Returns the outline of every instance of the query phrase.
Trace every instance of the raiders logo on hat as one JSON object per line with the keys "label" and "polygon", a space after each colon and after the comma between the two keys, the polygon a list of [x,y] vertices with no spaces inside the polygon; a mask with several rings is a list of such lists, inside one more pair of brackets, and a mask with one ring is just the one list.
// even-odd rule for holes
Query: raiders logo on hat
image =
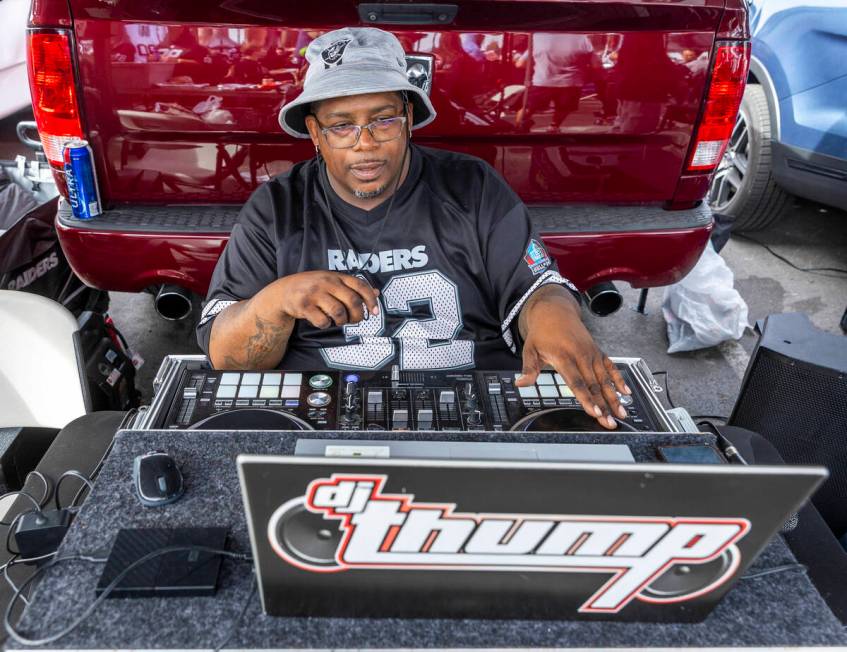
{"label": "raiders logo on hat", "polygon": [[350,41],[350,39],[345,39],[333,43],[321,52],[321,58],[323,59],[325,69],[342,64],[342,57],[346,48]]}

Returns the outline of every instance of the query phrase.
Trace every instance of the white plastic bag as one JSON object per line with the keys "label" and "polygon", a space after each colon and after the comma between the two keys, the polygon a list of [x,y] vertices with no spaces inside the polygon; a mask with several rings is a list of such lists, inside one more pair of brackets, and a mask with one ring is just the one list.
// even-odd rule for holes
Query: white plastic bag
{"label": "white plastic bag", "polygon": [[667,325],[669,345],[668,353],[694,350],[714,346],[724,341],[741,337],[748,326],[748,306],[734,287],[734,274],[709,241],[697,264],[681,281],[665,289],[662,306],[663,315]]}

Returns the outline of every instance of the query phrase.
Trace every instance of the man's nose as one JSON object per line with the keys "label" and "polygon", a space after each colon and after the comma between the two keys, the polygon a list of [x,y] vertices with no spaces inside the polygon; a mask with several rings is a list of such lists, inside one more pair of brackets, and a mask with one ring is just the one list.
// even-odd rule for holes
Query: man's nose
{"label": "man's nose", "polygon": [[374,140],[369,130],[369,129],[363,127],[360,135],[359,140],[354,149],[357,150],[371,150],[379,147],[380,143]]}

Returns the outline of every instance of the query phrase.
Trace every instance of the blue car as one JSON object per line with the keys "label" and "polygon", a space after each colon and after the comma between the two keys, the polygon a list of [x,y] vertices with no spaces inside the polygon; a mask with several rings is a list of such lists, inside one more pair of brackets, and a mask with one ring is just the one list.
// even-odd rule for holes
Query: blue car
{"label": "blue car", "polygon": [[710,189],[709,202],[715,212],[734,218],[733,230],[750,231],[765,228],[776,221],[789,209],[793,194],[847,211],[847,0],[749,0],[749,15],[752,38],[752,55],[748,83],[734,131],[722,163],[717,169]]}

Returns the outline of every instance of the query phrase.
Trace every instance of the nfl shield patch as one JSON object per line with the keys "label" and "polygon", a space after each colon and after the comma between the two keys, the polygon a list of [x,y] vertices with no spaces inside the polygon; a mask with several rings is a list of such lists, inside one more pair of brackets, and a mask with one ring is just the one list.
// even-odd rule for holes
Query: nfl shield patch
{"label": "nfl shield patch", "polygon": [[532,238],[527,246],[524,259],[534,276],[544,271],[550,265],[551,261],[549,256],[542,244]]}

